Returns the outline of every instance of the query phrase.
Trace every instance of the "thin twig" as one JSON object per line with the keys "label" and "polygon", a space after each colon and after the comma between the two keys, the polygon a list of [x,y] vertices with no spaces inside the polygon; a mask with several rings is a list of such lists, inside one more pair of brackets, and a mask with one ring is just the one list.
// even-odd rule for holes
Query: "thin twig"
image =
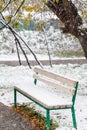
{"label": "thin twig", "polygon": [[25,52],[18,39],[16,39],[18,44],[24,55],[28,65],[31,70],[31,66],[28,60],[28,58]]}
{"label": "thin twig", "polygon": [[9,1],[5,7],[3,8],[1,12],[3,12],[9,5],[12,1],[13,0],[9,0]]}
{"label": "thin twig", "polygon": [[42,26],[42,29],[44,33],[46,46],[47,46],[47,51],[48,53],[50,66],[52,67],[52,63],[51,56],[48,43],[47,40],[46,34],[44,26]]}
{"label": "thin twig", "polygon": [[21,45],[19,40],[13,30],[11,26],[9,26],[9,28],[15,38],[15,39],[19,46],[21,50],[24,55],[28,65],[31,70],[30,62],[29,64],[28,58],[22,46]]}
{"label": "thin twig", "polygon": [[2,11],[0,11],[0,13],[4,21],[5,20],[6,21],[6,25],[0,28],[1,29],[5,28],[5,27],[11,23],[13,17],[17,16],[16,15],[19,11],[23,4],[24,4],[25,0],[22,1],[20,5],[17,9],[14,15],[12,15],[10,20],[7,22],[3,15],[2,14],[2,13],[9,5],[10,4],[14,1],[10,0],[9,1],[5,7],[4,7]]}
{"label": "thin twig", "polygon": [[17,9],[14,15],[15,16],[19,11],[23,4],[24,4],[25,0],[23,0],[20,5]]}
{"label": "thin twig", "polygon": [[43,66],[40,61],[39,62],[35,54],[32,50],[23,39],[19,34],[18,36],[18,33],[9,25],[8,25],[13,31],[20,39],[29,50],[31,52],[38,64],[38,66],[39,64],[42,69],[43,67]]}

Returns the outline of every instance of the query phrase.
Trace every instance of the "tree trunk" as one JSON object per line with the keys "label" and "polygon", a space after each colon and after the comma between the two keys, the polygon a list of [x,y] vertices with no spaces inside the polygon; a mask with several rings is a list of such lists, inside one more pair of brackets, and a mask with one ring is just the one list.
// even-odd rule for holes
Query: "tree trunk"
{"label": "tree trunk", "polygon": [[74,4],[73,4],[71,0],[59,0],[57,4],[56,0],[50,0],[47,2],[47,6],[50,7],[48,8],[52,10],[63,23],[65,27],[64,28],[60,28],[62,29],[64,33],[69,33],[73,35],[79,39],[81,45],[84,52],[84,54],[87,60],[87,28],[83,29],[82,30],[80,26],[82,25],[82,18],[79,16],[78,11]]}
{"label": "tree trunk", "polygon": [[79,39],[81,45],[84,52],[84,54],[87,60],[87,29],[81,30],[83,29],[79,29],[78,28],[77,33],[75,36]]}

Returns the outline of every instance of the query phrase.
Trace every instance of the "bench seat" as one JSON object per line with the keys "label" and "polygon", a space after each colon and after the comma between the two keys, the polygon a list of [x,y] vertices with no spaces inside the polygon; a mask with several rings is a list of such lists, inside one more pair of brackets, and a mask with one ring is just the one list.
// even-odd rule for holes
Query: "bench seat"
{"label": "bench seat", "polygon": [[[14,88],[14,106],[17,107],[17,92],[23,95],[34,102],[35,103],[46,110],[46,130],[50,130],[50,112],[51,110],[66,109],[71,109],[72,115],[73,125],[77,130],[77,126],[75,112],[74,106],[76,98],[77,91],[78,87],[78,82],[71,79],[67,77],[60,75],[57,74],[48,70],[36,67],[33,69],[32,81],[31,78],[30,76],[28,81],[28,78],[27,81],[18,81],[20,82],[16,84]],[[33,80],[32,82],[33,78],[34,78],[34,82]]]}
{"label": "bench seat", "polygon": [[37,88],[34,84],[32,87],[29,87],[29,85],[22,84],[20,85],[16,85],[15,88],[16,90],[22,93],[28,97],[36,101],[42,105],[46,108],[52,109],[55,108],[66,108],[64,107],[70,108],[72,106],[72,102],[68,99],[68,96],[65,100],[61,95],[57,95],[54,93],[50,92],[50,90],[44,89],[44,86],[43,88],[39,86]]}

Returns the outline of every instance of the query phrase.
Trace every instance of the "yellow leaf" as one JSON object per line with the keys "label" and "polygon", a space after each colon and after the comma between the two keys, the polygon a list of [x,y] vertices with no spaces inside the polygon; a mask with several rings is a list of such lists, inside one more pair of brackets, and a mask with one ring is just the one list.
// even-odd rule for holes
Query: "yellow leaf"
{"label": "yellow leaf", "polygon": [[32,7],[28,7],[27,6],[26,11],[32,12],[33,10],[33,8]]}
{"label": "yellow leaf", "polygon": [[0,6],[0,10],[4,9],[3,8],[1,4]]}
{"label": "yellow leaf", "polygon": [[18,7],[17,6],[16,4],[14,7],[14,11],[16,11]]}
{"label": "yellow leaf", "polygon": [[41,0],[42,2],[46,2],[46,0]]}
{"label": "yellow leaf", "polygon": [[22,19],[22,12],[18,12],[17,18],[20,19]]}
{"label": "yellow leaf", "polygon": [[20,23],[16,21],[16,22],[13,23],[13,27],[18,28],[19,24]]}
{"label": "yellow leaf", "polygon": [[14,0],[14,2],[18,2],[18,0]]}
{"label": "yellow leaf", "polygon": [[60,0],[55,0],[58,5],[59,1]]}
{"label": "yellow leaf", "polygon": [[27,16],[24,20],[24,27],[28,26],[30,20]]}
{"label": "yellow leaf", "polygon": [[10,15],[9,15],[5,17],[8,22],[11,21],[12,16]]}
{"label": "yellow leaf", "polygon": [[40,25],[39,25],[36,27],[38,31],[41,31],[42,30],[42,26]]}

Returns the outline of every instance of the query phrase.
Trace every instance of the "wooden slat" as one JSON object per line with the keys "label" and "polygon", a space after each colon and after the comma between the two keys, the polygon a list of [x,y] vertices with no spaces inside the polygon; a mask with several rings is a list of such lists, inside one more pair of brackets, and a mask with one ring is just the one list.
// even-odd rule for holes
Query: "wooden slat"
{"label": "wooden slat", "polygon": [[49,109],[56,108],[70,108],[72,105],[72,103],[68,103],[60,104],[53,106],[55,105],[50,105],[50,106],[47,104],[43,102],[39,99],[36,98],[35,95],[33,95],[31,96],[29,92],[24,91],[22,87],[22,90],[21,88],[17,86],[13,87],[18,91],[30,98],[42,105],[47,108],[51,108]]}
{"label": "wooden slat", "polygon": [[76,83],[76,81],[69,79],[65,77],[59,75],[46,70],[35,67],[34,70],[36,72],[46,76],[55,80],[65,83],[70,86],[73,87],[75,87]]}
{"label": "wooden slat", "polygon": [[60,90],[72,95],[74,94],[74,89],[70,89],[65,87],[66,86],[61,85],[56,82],[51,81],[53,80],[49,80],[45,77],[42,77],[38,75],[34,74],[33,77],[38,80],[42,81],[42,82],[47,84],[53,87],[55,87],[59,89]]}

